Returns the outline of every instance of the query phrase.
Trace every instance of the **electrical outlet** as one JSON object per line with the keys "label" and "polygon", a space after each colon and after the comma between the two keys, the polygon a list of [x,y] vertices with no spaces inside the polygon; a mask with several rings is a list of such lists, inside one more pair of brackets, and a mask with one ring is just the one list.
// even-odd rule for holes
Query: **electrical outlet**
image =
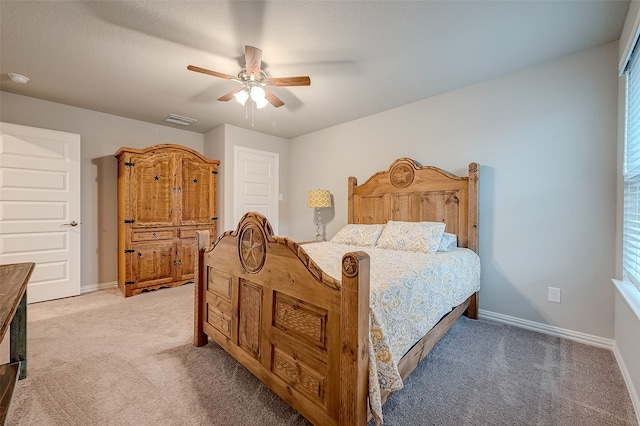
{"label": "electrical outlet", "polygon": [[548,301],[556,303],[561,303],[561,289],[559,288],[552,287],[548,287]]}

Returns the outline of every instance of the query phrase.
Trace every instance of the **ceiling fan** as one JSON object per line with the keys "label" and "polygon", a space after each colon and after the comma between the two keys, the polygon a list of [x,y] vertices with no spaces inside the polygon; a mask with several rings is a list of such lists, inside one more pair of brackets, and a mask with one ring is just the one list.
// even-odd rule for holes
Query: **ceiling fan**
{"label": "ceiling fan", "polygon": [[270,86],[310,86],[310,77],[306,76],[276,78],[267,76],[261,68],[262,62],[262,51],[256,47],[245,45],[245,65],[236,76],[226,74],[191,65],[186,68],[189,70],[202,73],[234,81],[240,84],[241,86],[217,99],[220,101],[228,101],[234,97],[242,104],[244,105],[249,98],[253,100],[258,108],[262,108],[269,103],[276,107],[284,106],[284,102],[266,88]]}

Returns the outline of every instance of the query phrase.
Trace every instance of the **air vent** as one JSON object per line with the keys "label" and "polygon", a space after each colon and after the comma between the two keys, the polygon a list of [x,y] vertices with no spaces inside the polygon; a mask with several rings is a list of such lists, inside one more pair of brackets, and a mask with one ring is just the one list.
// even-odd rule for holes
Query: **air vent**
{"label": "air vent", "polygon": [[196,119],[191,118],[178,115],[174,114],[170,114],[164,121],[179,125],[188,126],[197,121]]}

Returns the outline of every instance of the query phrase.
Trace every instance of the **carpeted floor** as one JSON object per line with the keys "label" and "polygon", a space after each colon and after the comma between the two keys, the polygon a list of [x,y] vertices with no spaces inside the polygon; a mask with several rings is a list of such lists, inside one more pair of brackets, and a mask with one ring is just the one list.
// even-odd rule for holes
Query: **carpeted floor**
{"label": "carpeted floor", "polygon": [[[10,414],[8,425],[308,425],[306,421],[214,343],[198,348],[192,345],[193,285],[146,293],[125,299],[114,289],[28,306],[28,378],[19,382]],[[613,354],[609,351],[485,320],[474,321],[462,317],[407,380],[404,389],[395,393],[384,407],[385,425],[637,425],[631,402]]]}

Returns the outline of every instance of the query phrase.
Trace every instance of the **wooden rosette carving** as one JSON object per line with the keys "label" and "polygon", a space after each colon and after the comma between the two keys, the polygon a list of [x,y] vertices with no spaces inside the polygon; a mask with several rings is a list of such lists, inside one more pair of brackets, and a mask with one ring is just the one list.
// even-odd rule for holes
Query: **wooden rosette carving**
{"label": "wooden rosette carving", "polygon": [[394,187],[399,188],[403,188],[409,186],[413,182],[415,175],[414,169],[411,165],[404,162],[399,162],[392,167],[389,175],[391,183]]}
{"label": "wooden rosette carving", "polygon": [[238,249],[240,262],[245,270],[250,273],[258,273],[264,266],[266,258],[266,239],[261,229],[255,223],[248,223],[241,229],[238,241]]}
{"label": "wooden rosette carving", "polygon": [[345,276],[350,277],[355,277],[358,273],[358,262],[356,258],[352,254],[348,254],[343,257],[343,272]]}

